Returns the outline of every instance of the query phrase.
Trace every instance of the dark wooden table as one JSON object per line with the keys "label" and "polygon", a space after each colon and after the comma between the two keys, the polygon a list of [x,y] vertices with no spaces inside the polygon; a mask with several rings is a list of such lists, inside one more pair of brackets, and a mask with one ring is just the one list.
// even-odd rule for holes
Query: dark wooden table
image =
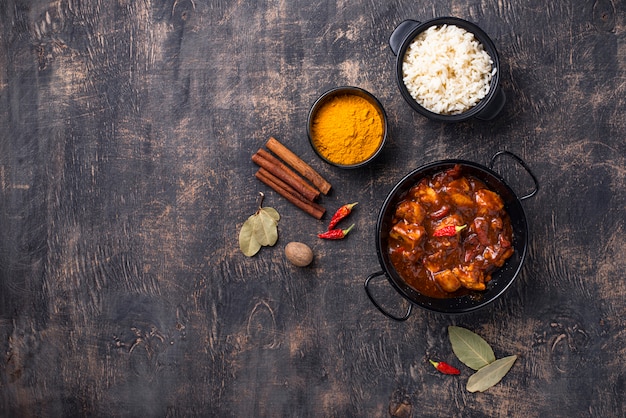
{"label": "dark wooden table", "polygon": [[[626,4],[616,1],[474,1],[245,2],[200,0],[93,1],[9,0],[0,3],[0,413],[4,417],[142,416],[333,417],[437,416],[456,417],[620,417],[626,414],[625,188],[626,184]],[[417,309],[405,323],[389,320],[373,307],[362,288],[367,275],[380,269],[374,240],[378,211],[391,187],[413,168],[438,159],[461,158],[485,164],[498,149],[521,155],[540,179],[540,193],[523,202],[530,230],[529,253],[518,279],[502,298],[479,312],[454,317]],[[423,20],[449,14],[478,23],[492,38],[500,51],[506,106],[497,119],[448,125],[432,122],[414,112],[402,99],[394,80],[394,57],[388,46],[389,35],[404,18]],[[380,99],[388,114],[391,135],[381,156],[368,167],[346,172],[319,161],[307,142],[305,126],[309,107],[322,92],[340,84],[366,88]],[[271,136],[278,138],[331,181],[334,190],[320,201],[330,213],[347,202],[361,202],[351,217],[357,227],[344,241],[320,241],[316,236],[328,222],[307,216],[256,180],[251,156]],[[470,371],[456,360],[447,337],[448,325],[460,325],[483,335],[499,357],[517,353],[518,360],[503,381],[482,394],[464,390]],[[279,243],[248,259],[238,249],[238,230],[254,209],[258,191],[266,192],[265,204],[280,211]],[[302,241],[314,248],[315,261],[301,270],[287,263],[282,250],[289,241]],[[463,369],[460,377],[441,376],[428,362],[429,357],[447,361]],[[521,195],[529,182],[507,163],[502,174]],[[391,308],[405,309],[404,301],[383,281],[377,287]]]}

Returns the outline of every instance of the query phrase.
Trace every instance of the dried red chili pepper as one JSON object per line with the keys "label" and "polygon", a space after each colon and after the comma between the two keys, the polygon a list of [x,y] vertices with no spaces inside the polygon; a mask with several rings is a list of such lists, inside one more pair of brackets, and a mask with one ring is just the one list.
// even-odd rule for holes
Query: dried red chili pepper
{"label": "dried red chili pepper", "polygon": [[337,210],[331,219],[328,227],[328,231],[334,229],[338,222],[348,216],[351,212],[354,206],[355,206],[359,203],[357,202],[353,203],[344,205]]}
{"label": "dried red chili pepper", "polygon": [[444,362],[436,362],[432,360],[429,360],[432,365],[439,371],[444,374],[453,375],[458,375],[460,374],[460,370]]}
{"label": "dried red chili pepper", "polygon": [[452,225],[448,226],[442,227],[434,231],[433,236],[438,237],[447,237],[454,236],[459,232],[468,226],[466,225],[459,226]]}
{"label": "dried red chili pepper", "polygon": [[318,237],[324,239],[328,239],[332,240],[343,239],[352,229],[355,225],[356,224],[352,224],[349,228],[345,229],[335,229],[327,231],[323,233],[318,234]]}

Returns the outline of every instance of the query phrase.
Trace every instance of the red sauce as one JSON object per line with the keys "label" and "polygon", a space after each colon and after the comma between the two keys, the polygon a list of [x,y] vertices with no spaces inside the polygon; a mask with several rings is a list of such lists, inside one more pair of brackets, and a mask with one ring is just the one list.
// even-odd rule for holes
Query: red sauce
{"label": "red sauce", "polygon": [[[461,166],[452,168],[422,179],[410,189],[402,201],[396,205],[389,233],[387,249],[392,265],[405,282],[423,295],[436,298],[447,298],[460,296],[469,292],[485,290],[493,271],[502,265],[513,254],[511,222],[500,196],[475,177],[461,175]],[[436,236],[436,231],[447,232],[446,236]]]}

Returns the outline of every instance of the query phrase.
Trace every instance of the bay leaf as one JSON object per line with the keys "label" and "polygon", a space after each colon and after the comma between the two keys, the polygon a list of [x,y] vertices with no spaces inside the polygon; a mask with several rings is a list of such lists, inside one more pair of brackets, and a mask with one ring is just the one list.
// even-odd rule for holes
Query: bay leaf
{"label": "bay leaf", "polygon": [[240,249],[245,256],[251,257],[255,255],[261,248],[261,244],[257,240],[254,235],[254,229],[255,225],[258,221],[257,215],[252,215],[245,221],[240,230],[239,237],[239,243]]}
{"label": "bay leaf", "polygon": [[448,326],[449,337],[454,353],[462,363],[475,370],[479,370],[488,365],[496,360],[493,350],[489,344],[481,337],[468,329],[456,326]]}
{"label": "bay leaf", "polygon": [[277,222],[280,220],[280,216],[276,209],[275,209],[271,207],[263,207],[259,209],[261,210],[259,211],[264,211],[272,218]]}
{"label": "bay leaf", "polygon": [[510,356],[499,359],[483,367],[471,376],[468,379],[466,387],[469,392],[483,392],[498,383],[506,375],[513,365],[517,358],[517,356],[515,355]]}
{"label": "bay leaf", "polygon": [[253,233],[255,238],[261,246],[273,246],[277,241],[278,237],[276,220],[272,215],[261,208],[255,216],[257,220],[253,225]]}

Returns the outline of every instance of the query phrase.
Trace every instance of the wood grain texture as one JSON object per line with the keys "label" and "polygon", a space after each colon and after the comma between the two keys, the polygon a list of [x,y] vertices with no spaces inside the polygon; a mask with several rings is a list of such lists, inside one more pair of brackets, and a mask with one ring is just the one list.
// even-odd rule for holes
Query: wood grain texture
{"label": "wood grain texture", "polygon": [[[387,2],[278,1],[257,3],[208,0],[81,1],[77,0],[7,0],[0,4],[0,338],[0,417],[106,416],[385,417],[625,416],[626,412],[626,285],[624,281],[626,154],[626,48],[625,3],[611,0],[543,2],[539,0]],[[362,290],[366,275],[380,270],[374,240],[378,210],[394,184],[418,165],[444,158],[462,158],[485,164],[501,148],[522,156],[540,179],[540,193],[523,203],[530,227],[529,253],[519,279],[500,301],[477,313],[452,317],[416,310],[406,323],[391,322],[373,307]],[[387,43],[392,30],[406,18],[424,20],[448,14],[477,22],[493,39],[500,54],[507,105],[495,121],[443,125],[425,120],[404,103],[393,79],[395,59]],[[326,90],[339,85],[356,85],[376,94],[387,111],[391,134],[383,153],[367,168],[345,172],[320,162],[305,139],[308,107]],[[330,213],[346,202],[360,202],[351,217],[357,225],[345,241],[325,242],[315,237],[327,224],[307,216],[257,181],[249,157],[273,135],[331,182],[334,189],[320,200]],[[428,363],[429,357],[456,364],[445,330],[452,324],[475,330],[493,346],[498,358],[516,353],[520,358],[502,382],[480,395],[465,391],[468,368],[457,378],[438,374]],[[238,251],[237,230],[254,210],[258,190],[281,215],[278,244],[249,259]],[[311,267],[295,269],[282,254],[289,241],[305,241],[316,254]],[[505,162],[496,167],[521,195],[529,187],[528,178]],[[407,308],[383,280],[375,289],[392,310]]]}

